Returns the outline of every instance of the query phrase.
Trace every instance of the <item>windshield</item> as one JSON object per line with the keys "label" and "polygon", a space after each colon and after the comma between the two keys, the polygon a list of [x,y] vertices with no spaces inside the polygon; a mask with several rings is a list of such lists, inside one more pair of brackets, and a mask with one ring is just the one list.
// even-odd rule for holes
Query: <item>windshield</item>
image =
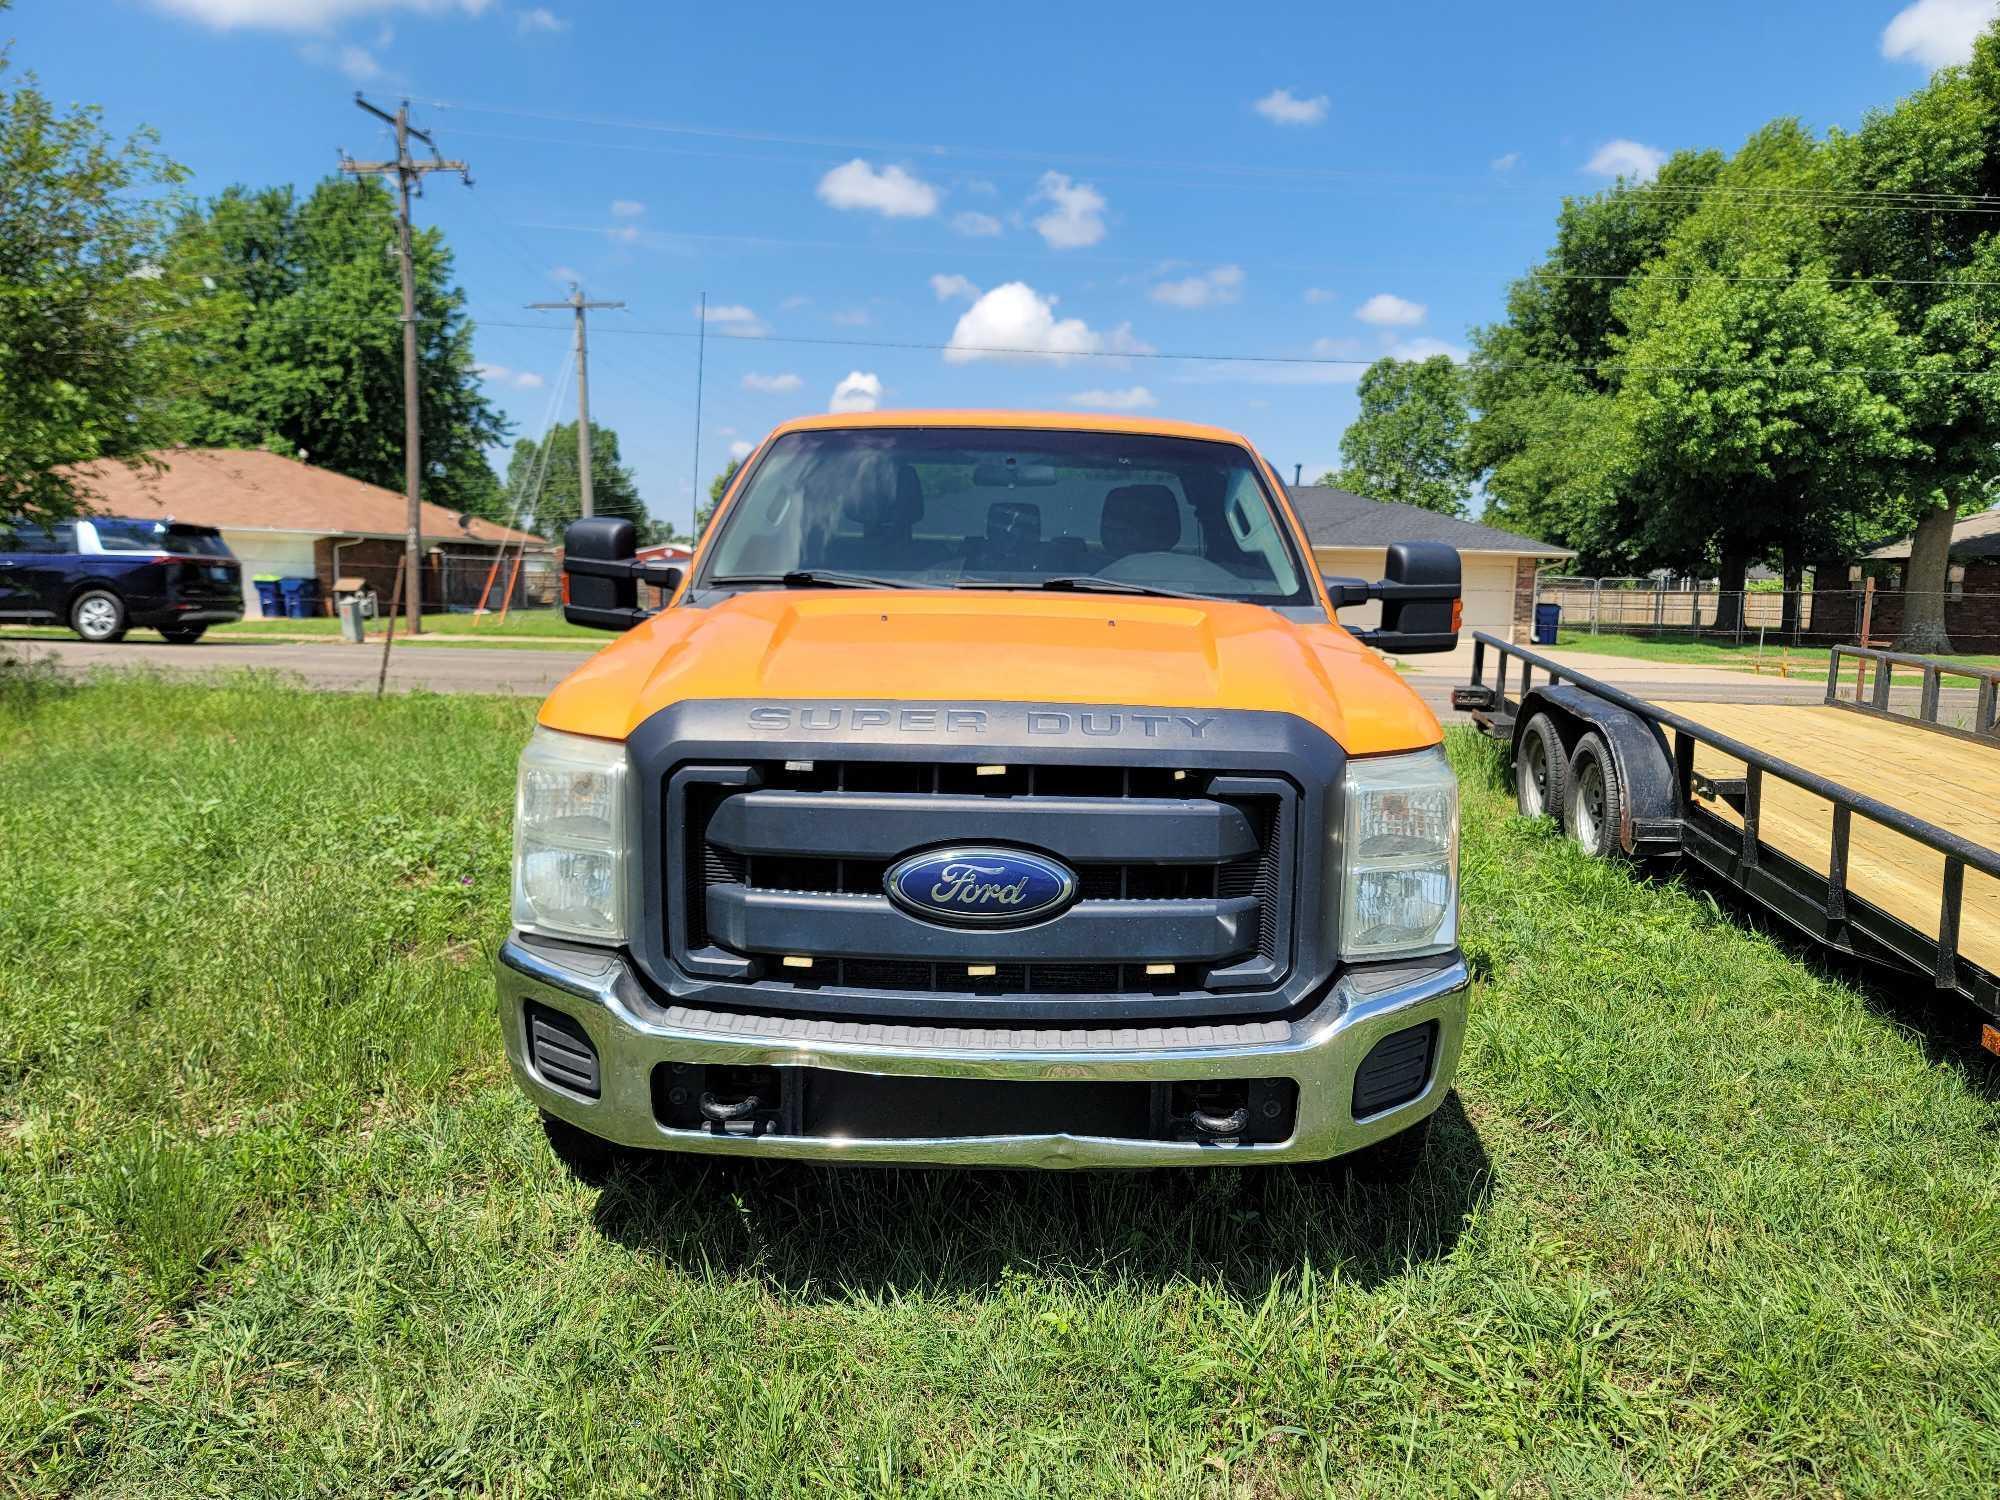
{"label": "windshield", "polygon": [[1053,579],[1105,579],[1132,586],[1274,605],[1314,603],[1294,549],[1247,451],[1225,443],[1123,434],[984,429],[863,429],[792,433],[777,439],[757,464],[705,558],[700,586],[781,581],[786,573],[813,572],[898,584],[1038,588]]}

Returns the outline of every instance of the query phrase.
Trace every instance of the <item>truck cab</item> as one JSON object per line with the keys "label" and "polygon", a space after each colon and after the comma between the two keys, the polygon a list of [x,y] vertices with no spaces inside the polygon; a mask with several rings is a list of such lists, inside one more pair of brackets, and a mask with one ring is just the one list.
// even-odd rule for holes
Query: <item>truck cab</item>
{"label": "truck cab", "polygon": [[[550,694],[520,763],[512,934],[497,957],[501,1017],[513,1068],[565,1161],[586,1174],[633,1150],[876,1162],[1076,1167],[1318,1162],[1344,1156],[1385,1177],[1408,1171],[1457,1067],[1468,986],[1457,934],[1457,790],[1436,719],[1381,654],[1450,649],[1457,637],[1458,557],[1435,543],[1391,547],[1383,580],[1322,579],[1277,475],[1242,437],[1213,427],[1065,414],[883,412],[810,418],[779,427],[743,465],[686,570],[639,561],[628,521],[581,520],[566,537],[570,619],[625,633]],[[1382,627],[1363,640],[1337,623],[1340,606],[1382,600]]]}

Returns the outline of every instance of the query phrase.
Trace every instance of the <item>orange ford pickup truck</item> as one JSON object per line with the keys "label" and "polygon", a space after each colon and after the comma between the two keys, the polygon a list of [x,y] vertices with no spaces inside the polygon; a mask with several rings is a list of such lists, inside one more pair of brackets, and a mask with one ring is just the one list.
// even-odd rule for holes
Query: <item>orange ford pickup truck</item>
{"label": "orange ford pickup truck", "polygon": [[[1383,580],[1323,579],[1276,473],[1242,437],[1214,428],[1125,418],[884,411],[785,424],[744,463],[686,572],[636,560],[630,522],[586,518],[566,535],[568,619],[626,633],[552,692],[519,764],[512,935],[496,961],[501,1014],[513,1067],[566,1164],[589,1177],[633,1149],[840,1161],[1069,1167],[1318,1162],[1344,1156],[1363,1175],[1407,1174],[1453,1078],[1464,1029],[1467,974],[1457,943],[1458,794],[1435,717],[1377,652],[1446,651],[1457,641],[1459,557],[1437,543],[1391,546]],[[1350,633],[1336,609],[1380,600],[1381,629]]]}

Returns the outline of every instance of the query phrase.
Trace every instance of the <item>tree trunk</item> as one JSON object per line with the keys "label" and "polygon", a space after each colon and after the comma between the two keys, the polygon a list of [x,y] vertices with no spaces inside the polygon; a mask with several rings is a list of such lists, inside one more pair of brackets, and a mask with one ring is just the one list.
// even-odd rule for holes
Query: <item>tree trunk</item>
{"label": "tree trunk", "polygon": [[1896,649],[1917,654],[1940,655],[1954,652],[1945,624],[1945,595],[1948,581],[1949,557],[1956,517],[1955,508],[1938,505],[1926,511],[1917,524],[1902,589],[1902,630],[1895,642]]}
{"label": "tree trunk", "polygon": [[1783,594],[1781,604],[1780,631],[1787,641],[1796,640],[1800,624],[1804,567],[1802,542],[1788,536],[1782,547]]}
{"label": "tree trunk", "polygon": [[1743,618],[1743,598],[1749,561],[1748,551],[1740,547],[1728,547],[1722,551],[1719,572],[1719,594],[1714,629],[1716,633],[1735,633],[1740,630]]}

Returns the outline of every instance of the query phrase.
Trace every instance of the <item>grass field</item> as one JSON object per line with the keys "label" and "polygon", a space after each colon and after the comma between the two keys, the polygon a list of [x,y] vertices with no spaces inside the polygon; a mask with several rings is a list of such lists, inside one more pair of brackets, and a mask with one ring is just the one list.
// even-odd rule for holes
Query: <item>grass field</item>
{"label": "grass field", "polygon": [[12,674],[0,689],[0,1493],[28,1495],[821,1495],[1991,1495],[2000,1485],[2000,1088],[1986,1059],[1942,1047],[1728,918],[1706,897],[1585,863],[1545,828],[1511,821],[1489,746],[1453,741],[1466,786],[1464,930],[1478,988],[1463,1075],[1416,1187],[1398,1194],[1290,1172],[1066,1176],[700,1167],[585,1188],[561,1178],[504,1070],[485,964],[505,922],[511,766],[533,705],[471,698],[308,696],[245,677],[206,687],[138,678],[79,687]]}
{"label": "grass field", "polygon": [[[609,639],[606,632],[568,624],[558,609],[511,611],[503,623],[497,613],[482,615],[451,613],[425,614],[423,621],[424,635],[456,638],[485,636],[569,640],[596,645]],[[246,620],[213,628],[211,634],[218,638],[315,635],[339,636],[339,621],[328,617],[304,619]],[[369,635],[379,638],[387,629],[386,617],[368,621]],[[404,622],[398,618],[398,640],[406,637]]]}
{"label": "grass field", "polygon": [[[1606,631],[1594,635],[1587,631],[1564,629],[1558,633],[1559,647],[1596,654],[1662,662],[1733,667],[1749,671],[1761,652],[1753,634],[1743,646],[1721,641],[1660,638]],[[1774,639],[1761,648],[1767,672],[1774,669],[1780,658],[1789,655],[1793,677],[1824,677],[1829,653],[1825,647],[1800,646],[1785,648]],[[1964,654],[1949,659],[1958,664],[1980,666],[2000,666],[2000,655]],[[1899,681],[1906,675],[1914,682],[1921,674],[1899,669],[1896,674]],[[1851,658],[1844,670],[1852,674]],[[1969,680],[1960,680],[1959,685],[1970,685]]]}

